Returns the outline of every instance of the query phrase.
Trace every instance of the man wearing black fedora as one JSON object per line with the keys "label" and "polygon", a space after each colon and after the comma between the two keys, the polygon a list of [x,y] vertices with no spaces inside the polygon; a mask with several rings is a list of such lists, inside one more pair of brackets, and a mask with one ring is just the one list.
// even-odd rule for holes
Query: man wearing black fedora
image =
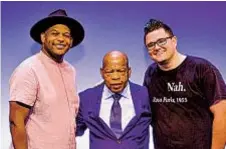
{"label": "man wearing black fedora", "polygon": [[10,124],[10,128],[12,139],[12,146],[16,149],[75,149],[76,145],[75,138],[75,119],[77,115],[79,102],[78,100],[75,77],[76,73],[74,67],[65,60],[63,58],[70,48],[74,47],[81,43],[84,38],[84,30],[81,24],[73,18],[68,17],[65,10],[59,9],[49,14],[49,16],[39,21],[31,28],[30,33],[31,37],[37,42],[42,45],[40,52],[24,60],[14,71],[10,79],[10,112],[9,116]]}

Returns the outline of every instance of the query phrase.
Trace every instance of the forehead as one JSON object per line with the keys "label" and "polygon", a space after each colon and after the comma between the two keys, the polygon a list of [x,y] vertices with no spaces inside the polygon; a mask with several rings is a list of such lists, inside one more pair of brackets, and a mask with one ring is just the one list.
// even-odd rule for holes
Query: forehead
{"label": "forehead", "polygon": [[115,67],[123,67],[127,66],[126,63],[127,65],[126,60],[124,57],[112,57],[107,59],[106,58],[104,65],[105,69],[107,66],[108,68]]}
{"label": "forehead", "polygon": [[154,42],[161,38],[164,38],[169,36],[167,32],[162,28],[158,29],[148,33],[146,36],[146,42],[150,43],[148,42]]}
{"label": "forehead", "polygon": [[70,30],[68,26],[61,24],[57,24],[47,29],[47,31],[53,31],[53,30],[65,32],[70,32]]}

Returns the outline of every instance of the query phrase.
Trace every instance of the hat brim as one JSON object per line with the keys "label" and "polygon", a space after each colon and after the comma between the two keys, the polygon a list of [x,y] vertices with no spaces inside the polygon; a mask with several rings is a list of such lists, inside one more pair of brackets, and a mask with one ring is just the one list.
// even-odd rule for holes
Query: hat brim
{"label": "hat brim", "polygon": [[55,16],[51,17],[48,17],[43,19],[39,21],[31,28],[30,32],[30,36],[37,42],[41,44],[42,44],[40,34],[41,36],[41,33],[46,31],[48,28],[57,24],[63,24],[67,26],[68,26],[71,31],[71,35],[73,39],[72,47],[73,47],[79,44],[84,38],[84,30],[81,24],[77,21],[76,20],[69,17],[61,16]]}

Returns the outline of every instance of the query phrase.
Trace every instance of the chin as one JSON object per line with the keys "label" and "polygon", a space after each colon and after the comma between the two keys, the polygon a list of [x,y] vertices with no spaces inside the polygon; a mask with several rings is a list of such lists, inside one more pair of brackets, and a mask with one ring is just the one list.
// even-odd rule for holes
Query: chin
{"label": "chin", "polygon": [[63,51],[55,51],[54,54],[59,56],[63,56],[66,52],[65,50]]}
{"label": "chin", "polygon": [[123,90],[121,89],[117,89],[119,90],[114,89],[110,90],[114,93],[119,93]]}
{"label": "chin", "polygon": [[151,59],[157,63],[164,63],[168,60],[167,59],[164,55],[164,57],[162,56],[160,57],[153,57],[155,58]]}
{"label": "chin", "polygon": [[157,63],[161,63],[165,61],[164,59],[154,58],[152,60]]}

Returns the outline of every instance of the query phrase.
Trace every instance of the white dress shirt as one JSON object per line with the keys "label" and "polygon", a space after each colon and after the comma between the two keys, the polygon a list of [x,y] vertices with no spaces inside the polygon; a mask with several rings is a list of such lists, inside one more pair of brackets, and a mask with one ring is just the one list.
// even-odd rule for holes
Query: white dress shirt
{"label": "white dress shirt", "polygon": [[[122,129],[123,131],[131,119],[135,116],[135,111],[133,102],[130,90],[130,86],[129,83],[128,83],[124,90],[120,93],[122,96],[119,101],[121,108],[122,115],[121,119],[122,117],[121,123],[122,121]],[[100,118],[102,118],[105,123],[110,127],[110,120],[111,108],[114,101],[114,100],[112,97],[113,93],[108,89],[106,85],[105,84],[103,91],[101,100],[100,111]]]}

